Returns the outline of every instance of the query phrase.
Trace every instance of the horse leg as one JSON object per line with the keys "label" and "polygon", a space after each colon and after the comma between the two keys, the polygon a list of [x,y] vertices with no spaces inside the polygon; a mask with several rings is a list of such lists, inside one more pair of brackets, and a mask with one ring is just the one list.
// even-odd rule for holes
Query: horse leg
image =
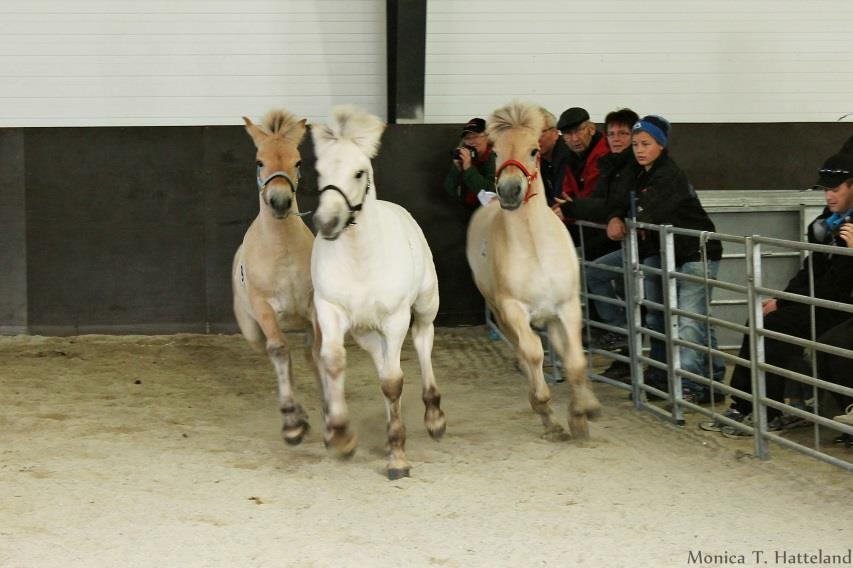
{"label": "horse leg", "polygon": [[500,302],[501,320],[504,326],[504,331],[511,343],[515,346],[520,367],[529,380],[529,400],[532,408],[539,415],[545,429],[546,436],[553,438],[559,438],[564,431],[562,427],[553,420],[553,411],[550,404],[550,391],[544,379],[543,367],[544,351],[539,337],[532,331],[528,314],[526,309],[519,301],[508,299]]}
{"label": "horse leg", "polygon": [[408,310],[387,317],[382,333],[374,332],[359,334],[358,341],[372,356],[378,372],[382,391],[385,398],[388,442],[387,477],[392,480],[410,476],[410,465],[406,459],[404,450],[406,434],[401,412],[401,398],[403,386],[403,373],[400,363],[401,348],[407,332],[410,320],[410,314]]}
{"label": "horse leg", "polygon": [[417,301],[414,307],[414,321],[412,327],[412,338],[418,357],[422,380],[422,398],[425,408],[424,422],[429,435],[434,439],[439,439],[444,435],[446,428],[446,418],[444,412],[440,409],[441,396],[438,390],[431,361],[431,356],[434,340],[434,319],[437,312],[438,302],[437,294],[434,294],[428,304],[428,309],[423,310]]}
{"label": "horse leg", "polygon": [[342,457],[349,457],[354,454],[357,443],[356,437],[349,428],[349,418],[344,389],[346,361],[346,352],[344,346],[344,337],[349,325],[345,315],[335,306],[327,302],[314,298],[317,311],[317,324],[323,336],[319,350],[320,356],[320,373],[326,388],[325,400],[327,405],[325,439],[327,447],[332,446]]}
{"label": "horse leg", "polygon": [[548,326],[549,337],[556,352],[563,362],[563,366],[570,389],[570,394],[568,411],[570,432],[574,438],[583,439],[588,438],[588,418],[593,418],[601,411],[601,406],[591,387],[586,371],[587,367],[586,358],[583,352],[581,334],[581,309],[579,299],[573,299],[559,312],[557,320],[552,320]]}
{"label": "horse leg", "polygon": [[302,406],[295,401],[291,380],[292,367],[289,347],[285,336],[279,327],[276,315],[271,306],[263,298],[252,297],[251,302],[258,324],[266,337],[266,351],[275,369],[278,383],[279,397],[279,407],[284,417],[282,435],[285,442],[291,445],[299,444],[309,429],[308,417]]}
{"label": "horse leg", "polygon": [[325,375],[322,369],[322,363],[320,355],[320,347],[322,343],[322,335],[317,321],[316,314],[312,306],[312,311],[308,326],[306,328],[305,338],[306,348],[305,353],[306,359],[312,369],[320,393],[323,400],[322,407],[323,418],[325,423],[328,413],[328,405],[326,380]]}

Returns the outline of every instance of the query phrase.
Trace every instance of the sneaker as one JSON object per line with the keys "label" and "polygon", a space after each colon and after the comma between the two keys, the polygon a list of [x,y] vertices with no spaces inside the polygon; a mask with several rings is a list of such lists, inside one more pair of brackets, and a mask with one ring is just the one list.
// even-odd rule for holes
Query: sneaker
{"label": "sneaker", "polygon": [[[698,425],[701,430],[719,432],[723,428],[730,425],[718,419],[710,421],[700,422]],[[723,417],[740,423],[744,421],[745,417],[741,412],[733,408],[729,408],[723,413]]]}
{"label": "sneaker", "polygon": [[[724,437],[736,439],[746,437],[751,437],[752,433],[740,429],[729,425],[723,425],[719,431]],[[751,413],[743,418],[738,422],[746,426],[753,426],[753,416]]]}
{"label": "sneaker", "polygon": [[847,406],[844,414],[833,417],[833,420],[853,427],[853,403]]}
{"label": "sneaker", "polygon": [[849,448],[853,448],[853,435],[847,434],[848,433],[843,433],[833,439],[833,443],[836,444],[842,445]]}
{"label": "sneaker", "polygon": [[632,375],[630,364],[620,361],[614,361],[606,370],[602,372],[602,376],[615,380],[627,383],[629,383]]}
{"label": "sneaker", "polygon": [[774,418],[773,420],[768,421],[767,430],[770,431],[780,431],[809,426],[810,422],[807,420],[798,416],[788,414],[784,414]]}

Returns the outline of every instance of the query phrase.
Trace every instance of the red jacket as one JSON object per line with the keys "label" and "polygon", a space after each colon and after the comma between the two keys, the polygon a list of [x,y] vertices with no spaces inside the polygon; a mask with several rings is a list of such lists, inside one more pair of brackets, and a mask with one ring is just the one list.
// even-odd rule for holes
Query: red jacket
{"label": "red jacket", "polygon": [[[570,168],[567,168],[566,174],[563,178],[562,188],[562,192],[573,199],[583,199],[591,195],[600,176],[600,172],[598,164],[599,158],[611,152],[605,136],[599,134],[599,139],[592,148],[587,157],[582,171],[580,180],[575,179]],[[578,187],[582,185],[582,189]]]}

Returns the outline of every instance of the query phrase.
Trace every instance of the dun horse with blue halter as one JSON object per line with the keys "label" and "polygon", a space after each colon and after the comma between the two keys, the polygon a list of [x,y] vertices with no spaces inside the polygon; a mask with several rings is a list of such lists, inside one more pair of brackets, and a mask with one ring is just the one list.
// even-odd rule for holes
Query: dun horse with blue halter
{"label": "dun horse with blue halter", "polygon": [[466,255],[476,283],[505,335],[515,347],[520,365],[529,382],[529,401],[545,427],[546,436],[557,439],[564,435],[564,430],[553,418],[549,389],[544,379],[543,366],[544,353],[540,339],[530,326],[547,326],[549,340],[556,353],[561,357],[571,391],[568,420],[572,435],[578,439],[588,436],[587,418],[599,411],[600,405],[589,384],[581,341],[581,310],[579,296],[579,266],[574,246],[566,229],[547,205],[539,169],[538,141],[544,121],[537,105],[514,102],[495,111],[489,120],[488,133],[493,143],[499,165],[496,172],[497,199],[478,209],[471,218],[467,234]]}
{"label": "dun horse with blue halter", "polygon": [[437,277],[430,249],[420,228],[409,213],[399,205],[377,199],[371,159],[376,155],[384,125],[378,118],[348,106],[333,108],[331,123],[312,127],[321,196],[313,221],[319,233],[314,245],[311,269],[318,326],[322,332],[321,354],[326,406],[326,442],[342,455],[351,455],[357,445],[351,428],[344,392],[346,357],[344,338],[348,331],[360,346],[371,354],[378,373],[386,404],[388,447],[387,476],[392,479],[409,475],[410,467],[404,454],[405,434],[401,410],[403,372],[400,363],[401,348],[411,322],[413,342],[418,355],[423,383],[422,398],[426,409],[424,420],[428,433],[434,438],[441,438],[446,428],[431,361],[434,332],[433,323],[439,304]]}
{"label": "dun horse with blue halter", "polygon": [[313,291],[310,275],[310,262],[314,237],[301,218],[295,197],[299,184],[300,155],[298,146],[306,131],[306,119],[298,120],[286,110],[270,111],[264,118],[260,127],[244,116],[245,127],[256,146],[256,179],[259,203],[259,213],[247,231],[233,261],[232,278],[235,317],[245,338],[254,346],[265,349],[275,369],[279,391],[279,407],[284,416],[282,435],[287,444],[300,444],[309,426],[306,412],[294,397],[290,348],[283,330],[305,328],[311,351],[310,359],[319,383],[317,368],[319,348],[313,337]]}

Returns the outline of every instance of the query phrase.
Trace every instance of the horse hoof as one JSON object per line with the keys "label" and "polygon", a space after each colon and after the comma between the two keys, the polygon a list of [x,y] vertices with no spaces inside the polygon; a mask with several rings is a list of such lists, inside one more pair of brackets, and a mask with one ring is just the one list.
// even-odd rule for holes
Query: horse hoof
{"label": "horse hoof", "polygon": [[442,438],[446,431],[446,420],[443,411],[440,415],[439,419],[435,421],[431,424],[427,421],[427,430],[430,437],[436,440]]}
{"label": "horse hoof", "polygon": [[589,439],[589,430],[586,415],[580,415],[578,416],[571,416],[569,420],[569,426],[571,433],[573,439],[580,440],[585,440]]}
{"label": "horse hoof", "polygon": [[542,437],[544,439],[548,441],[555,442],[565,441],[571,438],[560,425],[556,424],[546,430]]}
{"label": "horse hoof", "polygon": [[357,445],[357,437],[352,433],[347,430],[341,429],[335,429],[330,440],[326,442],[327,447],[332,446],[340,458],[351,458],[355,453]]}
{"label": "horse hoof", "polygon": [[405,466],[407,467],[391,468],[389,467],[387,471],[387,476],[389,480],[395,480],[410,476],[410,466]]}
{"label": "horse hoof", "polygon": [[306,423],[295,428],[283,427],[282,432],[283,440],[289,445],[294,446],[300,444],[309,430],[310,426]]}

